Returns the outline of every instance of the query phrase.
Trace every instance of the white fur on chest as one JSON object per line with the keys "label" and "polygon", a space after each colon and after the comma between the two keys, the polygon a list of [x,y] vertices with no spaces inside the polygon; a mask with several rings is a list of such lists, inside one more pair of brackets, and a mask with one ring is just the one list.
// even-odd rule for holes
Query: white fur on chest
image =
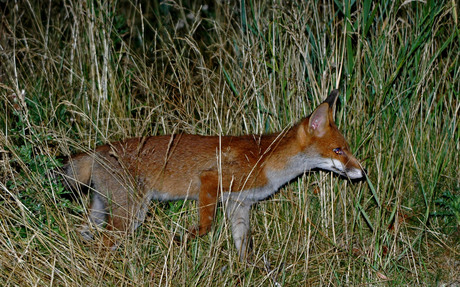
{"label": "white fur on chest", "polygon": [[284,169],[278,170],[266,167],[264,171],[265,175],[268,180],[267,184],[263,186],[249,189],[238,192],[231,192],[224,193],[222,200],[223,201],[230,197],[232,200],[243,201],[253,203],[267,198],[277,192],[281,186],[300,175],[304,172],[316,167],[316,161],[309,159],[306,155],[302,154],[294,157],[290,160]]}

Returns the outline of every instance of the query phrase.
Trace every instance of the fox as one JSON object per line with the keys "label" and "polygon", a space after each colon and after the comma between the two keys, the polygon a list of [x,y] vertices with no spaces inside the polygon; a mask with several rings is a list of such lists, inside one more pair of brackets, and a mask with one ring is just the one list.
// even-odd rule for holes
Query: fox
{"label": "fox", "polygon": [[[251,206],[270,197],[288,182],[313,169],[331,171],[349,179],[362,179],[366,174],[360,163],[353,155],[347,142],[338,129],[334,121],[335,107],[339,92],[336,88],[312,113],[291,127],[275,133],[259,135],[225,136],[206,136],[181,133],[166,135],[132,138],[99,146],[93,151],[72,155],[62,170],[69,188],[76,189],[80,186],[86,186],[91,192],[88,219],[79,232],[85,240],[93,240],[93,228],[104,228],[109,231],[132,232],[141,225],[145,218],[151,200],[167,201],[180,200],[197,200],[198,224],[190,228],[187,233],[193,238],[203,235],[210,231],[215,217],[216,207],[220,202],[224,207],[226,217],[229,221],[235,248],[240,259],[246,258],[252,247],[250,221]],[[104,238],[103,245],[116,250],[117,244],[110,236]]]}

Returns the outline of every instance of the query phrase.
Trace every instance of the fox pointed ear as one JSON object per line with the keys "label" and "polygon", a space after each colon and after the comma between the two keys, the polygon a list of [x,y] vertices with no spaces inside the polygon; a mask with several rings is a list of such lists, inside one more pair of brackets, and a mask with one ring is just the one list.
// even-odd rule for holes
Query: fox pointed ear
{"label": "fox pointed ear", "polygon": [[308,126],[308,131],[309,133],[319,137],[323,136],[329,124],[329,105],[326,103],[322,103],[311,115],[309,119]]}
{"label": "fox pointed ear", "polygon": [[330,118],[333,122],[335,118],[335,111],[336,103],[338,98],[339,92],[337,89],[335,89],[331,91],[331,92],[324,102],[322,103],[327,103],[329,106],[330,116]]}
{"label": "fox pointed ear", "polygon": [[335,107],[336,102],[339,94],[339,91],[337,89],[333,89],[335,90],[332,90],[328,97],[324,101],[323,103],[328,103],[330,108]]}
{"label": "fox pointed ear", "polygon": [[308,128],[309,133],[319,137],[323,136],[329,126],[330,122],[334,122],[335,106],[339,93],[338,89],[334,89],[329,95],[323,103],[315,109],[315,111],[311,115],[309,119]]}

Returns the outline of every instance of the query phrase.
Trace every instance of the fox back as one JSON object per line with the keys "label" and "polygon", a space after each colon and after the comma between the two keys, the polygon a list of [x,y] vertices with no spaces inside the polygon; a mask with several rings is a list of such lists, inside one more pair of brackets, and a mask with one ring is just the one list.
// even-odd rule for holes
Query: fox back
{"label": "fox back", "polygon": [[[231,222],[233,238],[240,258],[244,258],[248,254],[250,243],[250,230],[249,217],[251,205],[275,193],[281,186],[305,172],[316,168],[332,171],[351,179],[363,178],[364,173],[358,160],[353,156],[345,139],[336,126],[333,119],[334,106],[339,92],[335,89],[328,97],[312,114],[285,131],[266,135],[226,136],[205,136],[182,134],[133,138],[97,147],[94,152],[74,155],[65,167],[65,173],[69,187],[76,188],[78,184],[88,185],[92,191],[92,199],[89,211],[89,221],[81,231],[84,239],[92,239],[92,227],[105,227],[110,230],[131,231],[137,228],[144,220],[150,200],[167,200],[190,199],[198,201],[199,223],[189,230],[190,236],[200,236],[208,232],[213,222],[216,206],[219,201],[223,202],[227,217]],[[105,244],[114,248],[117,242],[110,236],[106,236],[104,240]]]}

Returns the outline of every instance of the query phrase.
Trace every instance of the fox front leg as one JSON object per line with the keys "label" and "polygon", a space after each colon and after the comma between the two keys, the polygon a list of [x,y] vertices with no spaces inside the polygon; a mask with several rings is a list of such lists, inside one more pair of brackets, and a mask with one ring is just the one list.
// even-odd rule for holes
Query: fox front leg
{"label": "fox front leg", "polygon": [[216,206],[218,197],[218,173],[215,171],[206,171],[201,174],[200,179],[200,189],[198,201],[199,225],[195,227],[191,228],[190,232],[193,237],[201,236],[207,233],[211,228],[215,215]]}
{"label": "fox front leg", "polygon": [[250,214],[251,204],[239,201],[235,201],[231,199],[229,199],[226,205],[226,212],[227,216],[231,223],[232,232],[233,238],[239,257],[240,261],[244,261],[247,258],[252,246],[250,226]]}

